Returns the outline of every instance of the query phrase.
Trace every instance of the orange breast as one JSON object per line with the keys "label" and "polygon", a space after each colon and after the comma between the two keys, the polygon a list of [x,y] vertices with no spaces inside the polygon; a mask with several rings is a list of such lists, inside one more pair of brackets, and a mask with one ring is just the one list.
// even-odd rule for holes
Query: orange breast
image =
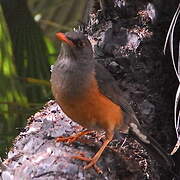
{"label": "orange breast", "polygon": [[60,98],[60,99],[59,103],[64,112],[73,120],[80,124],[84,127],[92,129],[96,129],[113,130],[118,126],[118,127],[122,125],[123,123],[123,113],[119,106],[115,104],[109,99],[100,93],[99,88],[98,90],[97,84],[95,80],[94,81],[93,79],[91,88],[79,98],[75,98],[75,100],[64,100],[64,98]]}

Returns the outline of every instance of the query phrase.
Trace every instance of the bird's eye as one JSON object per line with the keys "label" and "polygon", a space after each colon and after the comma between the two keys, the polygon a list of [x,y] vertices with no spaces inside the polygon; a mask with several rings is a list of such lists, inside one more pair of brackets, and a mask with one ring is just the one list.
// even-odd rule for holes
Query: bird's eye
{"label": "bird's eye", "polygon": [[84,47],[84,43],[82,41],[78,41],[77,43],[77,47]]}

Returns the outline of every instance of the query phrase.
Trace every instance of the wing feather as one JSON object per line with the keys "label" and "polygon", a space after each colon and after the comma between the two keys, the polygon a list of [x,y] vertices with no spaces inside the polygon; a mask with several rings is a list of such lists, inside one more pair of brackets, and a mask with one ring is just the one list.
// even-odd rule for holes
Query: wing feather
{"label": "wing feather", "polygon": [[131,117],[130,119],[132,119],[132,118],[137,121],[138,125],[139,123],[131,106],[125,98],[123,94],[123,93],[118,86],[116,81],[113,77],[100,63],[96,62],[95,68],[96,78],[100,92],[105,96],[107,97],[116,104],[120,106],[121,108],[126,114],[127,115]]}

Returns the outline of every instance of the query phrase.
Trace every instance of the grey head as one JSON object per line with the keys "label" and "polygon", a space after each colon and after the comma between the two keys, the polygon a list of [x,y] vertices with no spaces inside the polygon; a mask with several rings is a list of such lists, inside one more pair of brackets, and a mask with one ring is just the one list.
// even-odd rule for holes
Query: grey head
{"label": "grey head", "polygon": [[56,33],[57,38],[63,42],[62,44],[61,53],[60,51],[60,56],[62,59],[65,55],[65,57],[70,57],[73,62],[73,60],[78,61],[89,61],[93,59],[93,52],[91,44],[87,37],[81,32],[68,32],[64,34],[60,32]]}

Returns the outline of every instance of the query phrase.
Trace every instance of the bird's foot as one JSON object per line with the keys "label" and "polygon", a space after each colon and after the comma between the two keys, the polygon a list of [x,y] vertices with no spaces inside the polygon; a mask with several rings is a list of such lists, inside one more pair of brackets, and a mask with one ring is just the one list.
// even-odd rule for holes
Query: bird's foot
{"label": "bird's foot", "polygon": [[91,158],[85,157],[84,154],[80,153],[82,154],[76,156],[72,156],[72,158],[77,159],[84,161],[89,162],[88,164],[84,166],[84,169],[88,169],[92,167],[93,167],[98,174],[102,174],[103,173],[101,169],[96,165],[96,163],[98,159],[94,158],[96,157]]}
{"label": "bird's foot", "polygon": [[56,138],[56,142],[62,142],[73,143],[74,142],[82,136],[85,135],[89,134],[94,132],[95,131],[91,131],[85,130],[87,131],[80,132],[71,136],[67,137],[60,137]]}

